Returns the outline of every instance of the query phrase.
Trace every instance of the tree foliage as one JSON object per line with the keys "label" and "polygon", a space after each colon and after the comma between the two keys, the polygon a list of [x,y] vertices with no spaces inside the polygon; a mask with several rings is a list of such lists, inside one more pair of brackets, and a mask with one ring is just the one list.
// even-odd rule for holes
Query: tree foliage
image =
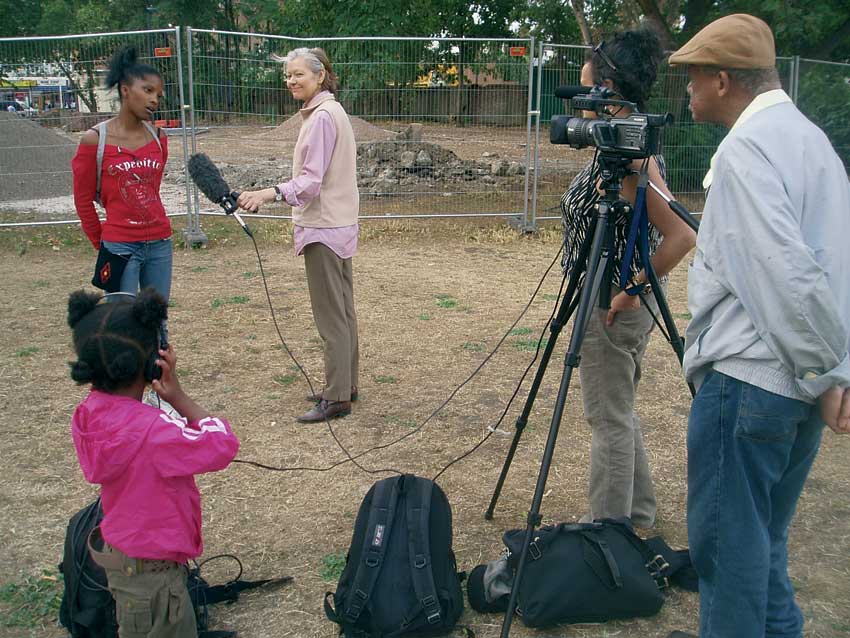
{"label": "tree foliage", "polygon": [[405,3],[389,0],[163,0],[0,0],[0,36],[44,35],[128,30],[175,25],[309,37],[330,36],[411,36],[488,37],[532,36],[541,41],[579,43],[583,37],[578,22],[585,21],[590,38],[598,39],[608,32],[632,26],[642,18],[656,25],[669,48],[676,47],[717,16],[743,11],[764,18],[774,29],[779,54],[842,61],[850,59],[850,0],[822,0],[818,2],[795,0],[590,0],[425,0]]}

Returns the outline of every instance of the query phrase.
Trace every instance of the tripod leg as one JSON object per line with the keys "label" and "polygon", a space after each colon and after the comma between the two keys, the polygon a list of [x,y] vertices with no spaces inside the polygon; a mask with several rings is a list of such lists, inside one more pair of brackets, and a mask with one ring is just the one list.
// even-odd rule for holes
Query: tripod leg
{"label": "tripod leg", "polygon": [[[647,258],[645,270],[652,292],[657,304],[673,349],[680,363],[683,364],[684,352],[684,340],[679,334],[674,320],[656,274],[649,260]],[[695,396],[695,388],[690,382],[688,385],[692,396]]]}
{"label": "tripod leg", "polygon": [[585,271],[578,265],[586,262],[591,246],[594,235],[596,221],[594,220],[586,237],[583,242],[576,259],[576,264],[572,269],[565,293],[557,314],[550,325],[550,337],[544,350],[522,412],[515,423],[515,433],[489,505],[485,515],[485,520],[493,520],[493,514],[520,440],[525,428],[538,392],[543,379],[557,339],[563,327],[575,310],[580,293],[578,284],[581,274]]}
{"label": "tripod leg", "polygon": [[565,360],[565,367],[560,386],[531,506],[527,519],[527,524],[523,543],[512,586],[508,608],[502,625],[501,638],[508,638],[517,603],[518,595],[534,529],[541,523],[540,508],[555,448],[558,433],[573,371],[577,368],[580,360],[579,354],[586,330],[588,318],[593,309],[594,300],[598,298],[602,279],[596,274],[607,272],[607,265],[610,258],[613,240],[613,217],[609,217],[609,203],[604,201],[599,204],[596,224],[586,270],[586,284],[583,288]]}

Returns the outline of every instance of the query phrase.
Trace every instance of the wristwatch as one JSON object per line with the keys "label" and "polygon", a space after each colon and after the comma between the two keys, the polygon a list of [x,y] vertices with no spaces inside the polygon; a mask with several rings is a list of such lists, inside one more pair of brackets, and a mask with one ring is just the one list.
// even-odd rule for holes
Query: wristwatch
{"label": "wristwatch", "polygon": [[273,186],[275,193],[275,202],[279,202],[283,200],[283,194],[281,190],[278,185]]}

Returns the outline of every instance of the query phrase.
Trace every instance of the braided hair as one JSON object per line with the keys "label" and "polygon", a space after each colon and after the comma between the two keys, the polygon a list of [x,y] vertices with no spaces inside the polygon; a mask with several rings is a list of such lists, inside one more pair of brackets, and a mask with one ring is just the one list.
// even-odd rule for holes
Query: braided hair
{"label": "braided hair", "polygon": [[106,80],[106,84],[108,89],[118,87],[122,84],[128,85],[135,79],[140,79],[151,75],[162,78],[160,71],[151,65],[139,61],[137,49],[132,46],[125,46],[118,49],[110,59],[108,72]]}
{"label": "braided hair", "polygon": [[112,392],[130,385],[143,373],[145,363],[158,346],[157,334],[160,323],[167,318],[167,301],[152,288],[144,288],[136,298],[124,297],[113,303],[100,303],[104,298],[99,294],[79,290],[71,293],[68,304],[68,323],[72,330],[74,347],[78,360],[71,363],[71,378],[79,384],[91,383],[94,388],[106,392]]}
{"label": "braided hair", "polygon": [[[595,51],[589,55],[588,60],[592,66],[595,84],[600,84],[607,79],[611,80],[616,91],[626,100],[636,103],[641,111],[645,111],[645,105],[657,76],[658,68],[665,56],[656,32],[646,24],[634,30],[619,32],[604,40],[600,45],[604,56]],[[610,61],[617,68],[612,68]]]}

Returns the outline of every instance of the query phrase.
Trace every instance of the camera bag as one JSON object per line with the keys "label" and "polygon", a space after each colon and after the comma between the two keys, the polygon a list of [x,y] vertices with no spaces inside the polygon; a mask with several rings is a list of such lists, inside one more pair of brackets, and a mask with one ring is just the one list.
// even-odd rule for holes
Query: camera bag
{"label": "camera bag", "polygon": [[326,592],[324,605],[327,618],[341,626],[341,634],[347,638],[439,635],[452,630],[463,610],[462,575],[458,573],[452,546],[452,517],[450,505],[442,489],[430,480],[411,475],[383,479],[374,484],[364,498],[356,518],[350,549],[335,593]]}
{"label": "camera bag", "polygon": [[[59,611],[59,623],[68,630],[71,638],[119,638],[114,598],[109,590],[105,571],[92,558],[87,547],[87,540],[92,530],[99,525],[103,517],[101,502],[100,498],[78,512],[70,519],[65,537],[63,558],[58,567],[63,576],[64,588]],[[241,591],[265,585],[281,585],[292,581],[291,577],[253,581],[241,581],[241,563],[234,555],[222,555],[239,561],[240,575],[224,584],[212,586],[200,575],[200,565],[190,569],[187,578],[187,586],[196,617],[199,638],[231,638],[237,635],[235,631],[208,630],[208,606],[215,603],[236,601]]]}
{"label": "camera bag", "polygon": [[[691,565],[686,552],[674,552],[659,538],[651,545],[636,535],[628,519],[603,519],[590,523],[561,524],[543,527],[536,531],[530,545],[518,596],[517,612],[527,627],[543,627],[559,623],[603,622],[613,619],[653,615],[659,611],[665,599],[663,592],[675,570]],[[503,539],[510,553],[508,560],[512,570],[516,570],[526,530],[512,530],[505,533]]]}

